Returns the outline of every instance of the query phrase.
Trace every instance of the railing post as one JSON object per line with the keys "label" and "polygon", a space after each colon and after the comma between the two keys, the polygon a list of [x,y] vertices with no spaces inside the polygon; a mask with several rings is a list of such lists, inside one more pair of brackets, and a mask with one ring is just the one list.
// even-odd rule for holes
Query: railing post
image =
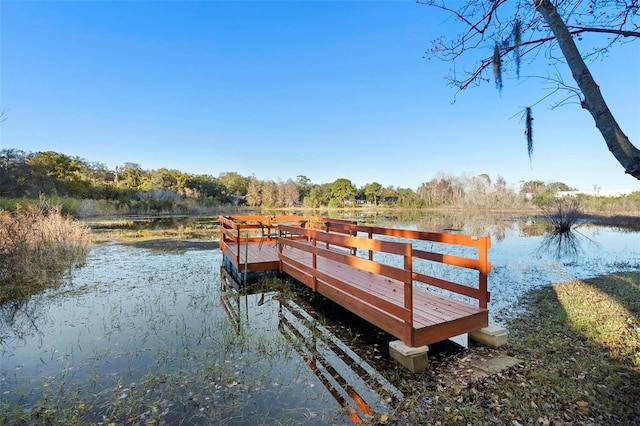
{"label": "railing post", "polygon": [[315,249],[317,246],[317,239],[314,230],[314,234],[312,238],[312,245],[314,249],[312,255],[312,268],[313,272],[312,283],[312,290],[317,293],[317,255]]}
{"label": "railing post", "polygon": [[415,334],[413,331],[413,276],[412,266],[413,262],[412,244],[405,244],[404,264],[404,268],[407,273],[404,285],[404,306],[409,312],[409,319],[406,327],[410,334],[410,346],[415,346]]}
{"label": "railing post", "polygon": [[480,237],[478,246],[479,266],[479,295],[478,299],[479,307],[485,309],[487,308],[489,300],[488,285],[488,274],[490,271],[490,264],[488,261],[488,249],[490,246],[490,242],[489,237]]}
{"label": "railing post", "polygon": [[236,253],[238,269],[239,267],[240,269],[241,261],[240,263],[241,259],[240,253],[241,253],[240,245],[241,241],[241,229],[237,224],[235,225],[236,231],[236,239],[237,255]]}

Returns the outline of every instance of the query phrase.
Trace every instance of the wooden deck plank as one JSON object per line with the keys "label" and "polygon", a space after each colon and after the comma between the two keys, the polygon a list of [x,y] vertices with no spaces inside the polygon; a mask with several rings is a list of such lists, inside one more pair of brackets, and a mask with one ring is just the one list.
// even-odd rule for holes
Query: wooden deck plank
{"label": "wooden deck plank", "polygon": [[223,251],[226,257],[232,261],[239,271],[243,271],[245,263],[248,263],[247,269],[250,272],[271,271],[279,269],[278,249],[266,241],[260,249],[259,242],[251,241],[246,248],[242,243],[240,246],[240,260],[239,265],[237,259],[237,243],[226,243]]}

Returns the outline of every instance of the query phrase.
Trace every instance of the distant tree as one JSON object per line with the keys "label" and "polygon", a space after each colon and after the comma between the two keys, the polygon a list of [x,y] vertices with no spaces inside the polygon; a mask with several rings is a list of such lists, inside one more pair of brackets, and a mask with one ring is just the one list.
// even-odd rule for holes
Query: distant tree
{"label": "distant tree", "polygon": [[521,193],[526,194],[528,193],[531,194],[535,193],[541,190],[546,190],[546,186],[544,182],[540,181],[528,181],[521,184],[521,190],[520,188]]}
{"label": "distant tree", "polygon": [[316,184],[317,185],[312,185],[308,195],[303,199],[303,206],[311,208],[318,208],[322,206],[327,206],[331,198],[331,184],[324,184],[320,185]]}
{"label": "distant tree", "polygon": [[5,197],[19,197],[26,196],[29,185],[28,178],[29,174],[28,156],[24,151],[13,149],[2,149],[0,152],[0,196]]}
{"label": "distant tree", "polygon": [[569,187],[566,183],[554,181],[547,184],[548,191],[549,190],[554,192],[558,192],[560,191],[564,192],[569,191],[573,191],[576,189]]}
{"label": "distant tree", "polygon": [[262,201],[261,205],[268,208],[277,207],[278,205],[278,186],[275,182],[270,180],[262,181]]}
{"label": "distant tree", "polygon": [[549,205],[555,201],[555,197],[557,190],[541,181],[527,181],[521,187],[521,191],[535,206],[544,207]]}
{"label": "distant tree", "polygon": [[388,186],[382,190],[381,196],[385,204],[396,204],[399,198],[398,193],[395,187],[391,186]]}
{"label": "distant tree", "polygon": [[399,203],[401,206],[406,208],[414,206],[417,200],[417,196],[415,192],[410,188],[396,188],[396,192],[399,199]]}
{"label": "distant tree", "polygon": [[141,189],[149,178],[149,172],[143,169],[139,164],[127,162],[121,166],[116,168],[116,185],[121,188],[128,189],[137,190]]}
{"label": "distant tree", "polygon": [[337,201],[340,206],[344,206],[347,201],[353,201],[356,194],[356,189],[349,179],[343,178],[339,178],[331,184],[331,197]]}
{"label": "distant tree", "polygon": [[255,207],[260,206],[262,202],[261,189],[261,184],[255,176],[250,176],[248,179],[246,198],[247,205],[251,207]]}
{"label": "distant tree", "polygon": [[[608,148],[628,174],[640,180],[640,151],[633,145],[617,123],[589,69],[585,62],[606,55],[611,47],[619,43],[638,40],[640,34],[636,20],[640,11],[638,0],[468,0],[463,1],[429,0],[418,0],[418,3],[425,4],[445,11],[462,26],[460,33],[450,39],[442,37],[435,40],[427,53],[431,56],[454,62],[454,74],[449,79],[450,84],[460,90],[488,81],[488,74],[493,73],[497,88],[501,90],[503,86],[503,76],[508,70],[507,64],[512,64],[511,68],[519,77],[522,61],[532,62],[537,58],[544,58],[550,66],[555,67],[562,62],[566,63],[578,87],[570,87],[558,77],[555,81],[545,76],[544,81],[555,83],[552,92],[564,91],[568,96],[556,105],[566,104],[572,98],[591,114]],[[530,157],[533,147],[531,108],[526,108],[527,145]],[[590,41],[595,47],[589,52],[580,53],[575,42],[592,35]],[[473,56],[473,52],[480,52],[481,57],[472,67],[455,65],[458,61]]]}
{"label": "distant tree", "polygon": [[368,201],[373,201],[374,205],[377,205],[380,198],[383,192],[383,188],[381,184],[377,182],[371,182],[373,183],[366,184],[363,190],[365,196]]}
{"label": "distant tree", "polygon": [[312,185],[310,179],[306,176],[302,175],[298,175],[295,182],[299,195],[300,200],[303,200],[309,193],[311,189]]}
{"label": "distant tree", "polygon": [[206,175],[193,175],[188,177],[185,184],[187,188],[198,193],[200,198],[204,198],[213,199],[219,202],[223,202],[223,194],[225,189],[216,177]]}
{"label": "distant tree", "polygon": [[480,175],[471,177],[466,179],[465,200],[465,205],[476,208],[489,208],[489,197],[491,190],[491,178],[486,174],[482,174]]}
{"label": "distant tree", "polygon": [[289,179],[285,182],[280,182],[278,186],[279,190],[278,199],[280,204],[284,207],[296,206],[300,199],[300,194],[298,188],[296,184],[292,179]]}
{"label": "distant tree", "polygon": [[248,179],[235,172],[224,172],[219,175],[218,179],[225,189],[228,195],[232,195],[241,196],[246,194],[247,188]]}
{"label": "distant tree", "polygon": [[433,206],[434,202],[433,196],[434,192],[432,188],[431,182],[423,182],[417,187],[416,194],[419,199],[424,202],[425,205],[429,206]]}
{"label": "distant tree", "polygon": [[149,177],[140,188],[145,191],[158,190],[174,190],[177,188],[177,184],[174,173],[169,170],[165,168],[160,168],[160,169],[149,171]]}
{"label": "distant tree", "polygon": [[86,162],[81,165],[81,173],[84,178],[88,180],[94,184],[101,185],[109,185],[114,183],[115,174],[114,171],[108,169],[106,165],[102,163],[98,162]]}
{"label": "distant tree", "polygon": [[462,202],[465,193],[464,189],[464,185],[460,178],[452,176],[440,171],[436,176],[427,183],[423,183],[418,189],[418,196],[430,206],[449,205],[453,205]]}
{"label": "distant tree", "polygon": [[492,181],[490,177],[487,173],[483,173],[483,174],[478,175],[478,178],[482,178],[489,187],[492,183]]}
{"label": "distant tree", "polygon": [[495,181],[494,184],[496,191],[501,192],[506,191],[507,189],[507,183],[506,179],[502,176],[498,176]]}
{"label": "distant tree", "polygon": [[80,171],[86,162],[78,157],[71,157],[65,154],[59,153],[52,151],[45,152],[37,152],[28,156],[28,162],[31,184],[29,192],[31,196],[36,196],[40,194],[55,194],[83,198],[87,192],[91,183],[81,178]]}

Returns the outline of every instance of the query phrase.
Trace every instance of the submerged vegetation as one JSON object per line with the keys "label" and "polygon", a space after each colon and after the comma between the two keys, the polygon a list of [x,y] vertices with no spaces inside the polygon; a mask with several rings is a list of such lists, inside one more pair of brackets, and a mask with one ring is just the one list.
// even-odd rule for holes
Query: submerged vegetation
{"label": "submerged vegetation", "polygon": [[62,214],[60,206],[52,206],[42,199],[38,205],[18,206],[14,212],[0,210],[0,291],[0,305],[10,300],[19,300],[29,295],[48,287],[54,287],[59,284],[64,272],[83,263],[89,250],[90,232],[88,228],[73,218]]}

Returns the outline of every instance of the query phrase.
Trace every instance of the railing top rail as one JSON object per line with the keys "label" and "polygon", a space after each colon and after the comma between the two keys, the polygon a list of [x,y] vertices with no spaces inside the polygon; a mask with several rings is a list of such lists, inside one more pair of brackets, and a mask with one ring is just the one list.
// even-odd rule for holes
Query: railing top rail
{"label": "railing top rail", "polygon": [[477,236],[430,232],[403,229],[387,228],[359,225],[350,228],[359,232],[368,233],[375,235],[381,235],[418,240],[429,241],[448,244],[452,244],[475,247],[483,247],[485,243],[488,249],[490,247],[490,238],[487,236]]}
{"label": "railing top rail", "polygon": [[[303,228],[292,226],[280,225],[279,230],[283,233],[288,233],[298,235],[302,235],[315,238],[317,242],[362,249],[401,255],[410,254],[412,245],[406,242],[388,241],[359,238],[351,236],[338,234],[334,234],[321,231],[315,229]],[[283,243],[286,244],[286,239]]]}

